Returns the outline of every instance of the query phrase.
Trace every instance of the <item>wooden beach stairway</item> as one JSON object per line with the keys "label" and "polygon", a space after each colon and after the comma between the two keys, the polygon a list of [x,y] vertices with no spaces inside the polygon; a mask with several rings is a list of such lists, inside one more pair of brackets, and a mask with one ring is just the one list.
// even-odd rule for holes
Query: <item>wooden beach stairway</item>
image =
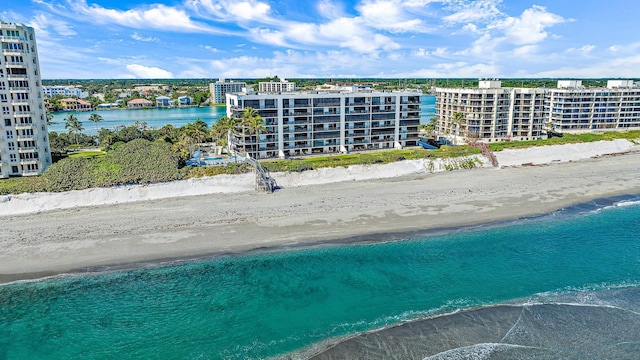
{"label": "wooden beach stairway", "polygon": [[277,187],[275,179],[271,177],[267,171],[262,167],[258,161],[248,156],[247,155],[246,160],[254,169],[256,176],[256,189],[260,189],[270,193],[273,193]]}

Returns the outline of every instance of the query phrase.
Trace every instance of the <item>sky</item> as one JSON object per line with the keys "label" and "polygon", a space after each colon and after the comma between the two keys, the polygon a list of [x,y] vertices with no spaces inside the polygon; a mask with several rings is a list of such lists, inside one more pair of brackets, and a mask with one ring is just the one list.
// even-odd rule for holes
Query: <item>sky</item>
{"label": "sky", "polygon": [[3,0],[0,9],[0,20],[25,24],[35,27],[42,79],[187,78],[258,78],[277,75],[283,78],[514,78],[640,78],[640,29],[640,0],[317,0],[311,1],[289,0],[33,0],[11,1]]}

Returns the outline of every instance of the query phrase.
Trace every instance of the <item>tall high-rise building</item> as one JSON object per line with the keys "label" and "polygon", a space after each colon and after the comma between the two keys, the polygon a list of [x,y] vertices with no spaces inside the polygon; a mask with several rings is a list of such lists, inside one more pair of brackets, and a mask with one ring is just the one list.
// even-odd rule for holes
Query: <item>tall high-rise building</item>
{"label": "tall high-rise building", "polygon": [[0,41],[1,45],[0,70],[0,107],[2,111],[0,119],[0,177],[37,175],[43,172],[51,163],[45,108],[34,29],[23,24],[7,22],[0,20]]}
{"label": "tall high-rise building", "polygon": [[238,93],[244,91],[242,90],[248,86],[245,82],[226,81],[221,78],[216,82],[210,84],[210,88],[211,98],[212,102],[218,104],[225,103],[225,95],[228,93]]}

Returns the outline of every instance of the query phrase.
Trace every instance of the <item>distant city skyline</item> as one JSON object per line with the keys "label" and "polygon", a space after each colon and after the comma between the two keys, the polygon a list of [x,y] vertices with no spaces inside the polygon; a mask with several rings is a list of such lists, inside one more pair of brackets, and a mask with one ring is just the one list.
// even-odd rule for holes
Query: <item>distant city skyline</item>
{"label": "distant city skyline", "polygon": [[276,75],[286,78],[368,77],[387,78],[481,78],[494,77],[541,78],[640,78],[640,40],[637,35],[640,28],[635,18],[640,11],[640,2],[622,0],[555,1],[551,0],[376,0],[342,1],[327,0],[309,1],[279,0],[161,0],[151,3],[135,0],[32,0],[2,4],[0,19],[32,26],[36,31],[42,79],[142,78],[257,78]]}

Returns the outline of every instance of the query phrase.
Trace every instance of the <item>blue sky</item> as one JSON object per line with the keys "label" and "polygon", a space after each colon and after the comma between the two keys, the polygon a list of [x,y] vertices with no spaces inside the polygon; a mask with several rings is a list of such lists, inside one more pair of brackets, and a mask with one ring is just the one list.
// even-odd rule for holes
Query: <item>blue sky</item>
{"label": "blue sky", "polygon": [[351,1],[329,0],[304,1],[284,0],[184,0],[180,1],[110,0],[25,0],[21,1],[4,1],[0,9],[0,19],[30,25],[36,29],[42,75],[44,79],[77,78],[254,78],[275,75],[282,77],[404,77],[408,78],[487,77],[571,77],[575,78],[640,77],[640,26],[637,20],[640,9],[640,1],[622,0],[364,0]]}

